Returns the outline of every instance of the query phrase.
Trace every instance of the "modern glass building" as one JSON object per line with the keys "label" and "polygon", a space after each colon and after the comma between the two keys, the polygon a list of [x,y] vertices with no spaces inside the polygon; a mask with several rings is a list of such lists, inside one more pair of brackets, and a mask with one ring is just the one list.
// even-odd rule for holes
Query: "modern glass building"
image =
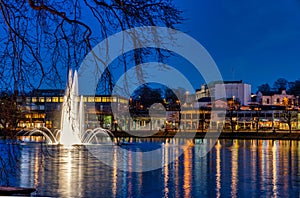
{"label": "modern glass building", "polygon": [[[18,127],[22,129],[28,129],[35,128],[46,127],[50,129],[60,129],[62,107],[64,99],[64,90],[34,90],[33,92],[24,97],[19,97],[17,102],[21,105],[24,113],[23,119],[19,122]],[[126,99],[115,96],[99,95],[94,96],[83,96],[84,108],[86,123],[86,128],[94,128],[100,126],[106,128],[110,128],[113,126],[114,120],[112,111],[112,107],[116,107],[116,111],[123,109],[128,105],[128,101]],[[78,99],[79,102],[79,96]]]}

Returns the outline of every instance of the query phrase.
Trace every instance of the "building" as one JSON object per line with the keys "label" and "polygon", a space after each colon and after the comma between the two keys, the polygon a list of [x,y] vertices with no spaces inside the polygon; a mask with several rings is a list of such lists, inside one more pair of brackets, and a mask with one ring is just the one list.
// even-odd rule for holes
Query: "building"
{"label": "building", "polygon": [[225,92],[227,100],[231,100],[238,101],[241,105],[245,105],[247,106],[251,101],[251,85],[249,84],[243,83],[241,79],[240,81],[234,81],[214,82],[209,85],[210,86],[204,85],[202,85],[201,88],[196,90],[196,100],[201,101],[203,97],[204,98],[213,97],[215,101],[219,100],[220,99],[224,99],[224,95],[223,91],[225,88]]}
{"label": "building", "polygon": [[206,98],[210,97],[208,86],[206,84],[202,84],[201,87],[201,89],[196,89],[196,100],[203,99],[201,98]]}
{"label": "building", "polygon": [[[24,118],[19,122],[18,127],[21,129],[30,129],[35,128],[46,127],[50,129],[61,129],[61,118],[62,104],[64,100],[64,90],[34,90],[33,92],[24,97],[19,97],[17,101],[23,108],[24,114]],[[118,96],[98,95],[94,96],[83,96],[84,108],[85,110],[86,128],[91,128],[100,127],[112,129],[114,122],[112,107],[117,110],[117,114],[125,109],[128,104],[127,100]],[[119,125],[125,126],[125,120],[120,116],[120,121]]]}
{"label": "building", "polygon": [[[175,107],[168,105],[164,106],[160,105],[153,106],[149,109],[143,109],[141,105],[137,105],[140,109],[131,111],[129,118],[128,113],[132,101],[118,96],[99,95],[93,96],[83,96],[86,124],[86,129],[100,127],[116,130],[115,126],[120,130],[130,131],[131,130],[156,130],[206,131],[209,127],[213,130],[219,129],[223,126],[224,131],[232,130],[232,120],[234,120],[234,131],[254,131],[257,127],[259,131],[266,130],[288,130],[289,126],[285,117],[289,112],[292,116],[291,122],[292,130],[300,130],[300,114],[297,108],[286,108],[285,104],[294,104],[295,97],[288,94],[284,91],[279,94],[274,94],[270,96],[257,95],[257,99],[262,101],[255,106],[243,106],[239,104],[248,101],[246,95],[250,97],[249,86],[240,81],[228,82],[228,80],[225,84],[226,93],[229,93],[229,99],[222,98],[216,99],[212,105],[210,98],[201,96],[207,96],[204,92],[197,96],[187,93],[183,101],[179,104],[179,100],[174,103]],[[64,100],[64,91],[60,90],[37,90],[24,97],[18,98],[18,103],[23,105],[24,113],[24,118],[20,121],[18,125],[20,129],[28,129],[44,127],[51,129],[60,129],[62,104]],[[216,116],[224,116],[222,109],[227,108],[225,123],[221,122],[215,122],[213,118]],[[212,90],[218,95],[219,84],[215,84]],[[211,107],[216,108],[217,114],[211,115]],[[234,104],[235,108],[228,108],[230,104]],[[204,90],[208,90],[203,86]],[[116,110],[113,113],[112,109]],[[114,116],[118,118],[117,121]],[[168,101],[163,102],[168,103]]]}
{"label": "building", "polygon": [[251,85],[249,84],[243,83],[241,79],[240,81],[224,81],[224,84],[218,83],[215,84],[213,89],[214,93],[215,100],[217,100],[223,97],[222,90],[225,88],[226,97],[228,98],[232,98],[235,100],[239,101],[241,104],[242,105],[248,105],[248,104],[251,100]]}
{"label": "building", "polygon": [[267,95],[264,95],[260,92],[257,93],[257,102],[262,105],[266,105],[268,106],[272,105],[279,106],[293,106],[297,104],[297,99],[294,95],[290,95],[286,93],[286,90],[283,90],[279,93],[271,93]]}

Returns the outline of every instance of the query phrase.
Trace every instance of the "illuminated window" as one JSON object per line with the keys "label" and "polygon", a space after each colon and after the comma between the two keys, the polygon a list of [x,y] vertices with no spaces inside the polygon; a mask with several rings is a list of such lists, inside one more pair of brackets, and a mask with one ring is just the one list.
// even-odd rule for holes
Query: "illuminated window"
{"label": "illuminated window", "polygon": [[[119,99],[119,102],[123,104],[127,104],[128,103],[126,99]],[[131,98],[131,100],[132,100],[132,99]],[[115,101],[114,100],[114,102],[115,102]]]}
{"label": "illuminated window", "polygon": [[36,97],[32,97],[32,102],[35,103],[37,102],[37,98]]}
{"label": "illuminated window", "polygon": [[44,97],[40,97],[39,100],[39,102],[45,102],[45,101]]}
{"label": "illuminated window", "polygon": [[64,101],[64,97],[60,97],[59,99],[61,103],[62,102]]}
{"label": "illuminated window", "polygon": [[53,102],[57,103],[59,100],[59,98],[57,97],[52,97],[52,102]]}
{"label": "illuminated window", "polygon": [[52,128],[52,121],[46,121],[46,127],[48,128]]}
{"label": "illuminated window", "polygon": [[102,97],[102,102],[107,102],[107,97]]}
{"label": "illuminated window", "polygon": [[87,97],[83,97],[83,102],[87,102]]}
{"label": "illuminated window", "polygon": [[88,97],[88,102],[94,102],[95,101],[94,97]]}
{"label": "illuminated window", "polygon": [[117,102],[117,97],[113,97],[112,100],[112,102]]}
{"label": "illuminated window", "polygon": [[95,102],[101,102],[101,97],[95,97]]}
{"label": "illuminated window", "polygon": [[112,97],[107,97],[107,102],[112,102]]}
{"label": "illuminated window", "polygon": [[51,102],[51,97],[46,97],[46,102]]}
{"label": "illuminated window", "polygon": [[30,127],[30,123],[28,122],[26,122],[26,127],[30,128],[28,127]]}
{"label": "illuminated window", "polygon": [[35,127],[38,128],[40,128],[42,125],[42,123],[35,123]]}
{"label": "illuminated window", "polygon": [[35,118],[39,118],[39,114],[33,114],[33,116],[31,117]]}

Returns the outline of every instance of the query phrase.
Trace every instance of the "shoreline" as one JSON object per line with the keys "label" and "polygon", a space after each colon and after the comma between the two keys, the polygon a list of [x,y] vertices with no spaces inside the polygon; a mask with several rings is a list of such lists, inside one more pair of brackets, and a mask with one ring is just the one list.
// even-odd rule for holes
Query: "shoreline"
{"label": "shoreline", "polygon": [[[177,132],[181,134],[180,137],[192,138],[199,139],[208,138],[210,137],[205,137],[207,133],[209,133],[211,138],[217,137],[220,139],[251,139],[282,140],[300,140],[300,133],[279,132],[274,133],[272,132],[235,132],[222,132],[218,137],[218,133],[216,132],[204,132],[188,133],[190,132],[183,133]],[[112,132],[113,135],[118,138],[122,137],[129,138],[172,138],[178,133],[174,132],[158,132],[153,135],[153,132],[152,134],[143,132],[136,132],[133,134],[129,134],[125,132],[118,131],[116,132]]]}
{"label": "shoreline", "polygon": [[[227,131],[220,134],[217,132],[180,132],[168,131],[169,132],[161,131],[156,132],[142,131],[131,131],[127,132],[123,131],[111,131],[112,135],[116,138],[172,138],[176,137],[189,138],[201,139],[206,138],[213,138],[217,137],[219,139],[249,139],[284,140],[300,140],[300,131],[293,131],[290,134],[289,131],[277,131],[274,133],[271,131],[262,131],[264,132],[259,131],[258,133],[255,131],[249,131],[229,132]],[[0,139],[3,139],[3,136],[0,135]],[[208,133],[210,137],[205,135]],[[7,137],[8,141],[11,138]],[[41,136],[39,135],[32,135],[35,136]],[[22,134],[19,135],[22,136]]]}

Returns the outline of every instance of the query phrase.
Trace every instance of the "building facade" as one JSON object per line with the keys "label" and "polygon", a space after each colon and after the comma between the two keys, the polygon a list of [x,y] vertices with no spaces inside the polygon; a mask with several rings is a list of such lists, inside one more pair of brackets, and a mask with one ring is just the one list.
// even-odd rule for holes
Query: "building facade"
{"label": "building facade", "polygon": [[251,85],[249,84],[244,83],[241,81],[224,81],[224,84],[217,83],[214,87],[214,96],[216,100],[221,99],[223,96],[222,90],[225,88],[225,93],[227,98],[234,98],[232,99],[237,100],[243,105],[248,105],[251,100]]}
{"label": "building facade", "polygon": [[[21,97],[16,100],[22,106],[24,113],[24,118],[20,120],[18,125],[19,129],[23,129],[27,130],[34,128],[46,127],[50,129],[61,129],[61,115],[64,98],[64,90],[39,90],[33,92],[29,95],[25,97]],[[86,128],[93,128],[100,127],[112,129],[114,122],[112,108],[114,108],[117,114],[122,111],[128,106],[128,101],[123,98],[116,96],[97,95],[95,96],[83,96],[84,108],[85,110]],[[121,123],[124,120],[120,119]]]}
{"label": "building facade", "polygon": [[223,99],[224,99],[224,95],[223,90],[225,89],[226,98],[228,99],[232,99],[237,100],[243,105],[248,105],[251,100],[251,85],[246,83],[243,83],[241,79],[240,81],[225,81],[221,83],[217,82],[212,83],[209,87],[209,89],[207,85],[202,85],[201,88],[196,90],[196,100],[199,100],[203,98],[212,97],[216,100]]}
{"label": "building facade", "polygon": [[264,105],[271,106],[269,105],[286,106],[293,106],[298,105],[297,99],[298,98],[293,95],[288,94],[287,95],[286,90],[283,90],[279,93],[274,93],[266,95],[263,95],[261,92],[257,93],[257,99],[259,104]]}
{"label": "building facade", "polygon": [[[271,98],[269,98],[273,105],[264,103],[269,96],[262,96],[262,102],[255,107],[241,108],[241,106],[234,108],[230,108],[229,100],[217,99],[213,105],[210,100],[203,101],[196,99],[195,95],[191,94],[189,100],[183,101],[179,101],[182,108],[166,109],[161,105],[156,108],[151,108],[149,113],[129,117],[128,114],[130,104],[130,100],[116,96],[96,95],[98,96],[83,96],[86,124],[85,129],[100,127],[115,130],[161,130],[207,131],[208,127],[213,130],[218,129],[223,126],[224,131],[230,130],[232,126],[232,120],[234,120],[234,131],[252,131],[257,129],[262,130],[288,130],[291,123],[292,130],[300,130],[300,115],[296,103],[293,109],[287,108],[283,105],[287,100],[293,102],[294,97],[283,92],[279,95],[275,95]],[[18,98],[18,103],[23,105],[24,117],[18,124],[19,129],[29,130],[35,128],[46,127],[52,130],[61,128],[61,116],[62,106],[64,99],[64,91],[60,90],[45,90],[34,92],[30,95]],[[230,82],[227,87],[228,92],[237,97],[242,98],[244,102],[248,101],[244,95],[239,96],[239,92],[249,93],[245,85],[240,86]],[[214,116],[225,116],[223,115],[211,115],[211,108],[220,109],[228,108],[225,117],[225,122],[214,122]],[[217,83],[215,89],[216,94],[219,87]],[[233,92],[234,86],[237,90]],[[290,120],[287,119],[290,115]]]}

